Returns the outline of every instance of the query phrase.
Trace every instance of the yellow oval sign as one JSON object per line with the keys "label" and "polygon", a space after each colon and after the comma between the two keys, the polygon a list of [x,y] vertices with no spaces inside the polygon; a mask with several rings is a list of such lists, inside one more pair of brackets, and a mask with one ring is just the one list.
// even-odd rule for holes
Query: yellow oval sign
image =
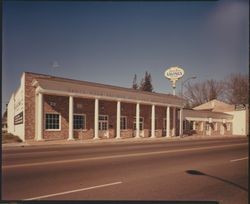
{"label": "yellow oval sign", "polygon": [[184,73],[184,70],[178,67],[172,67],[168,69],[165,71],[165,77],[171,80],[175,79],[179,79],[179,78],[183,77]]}

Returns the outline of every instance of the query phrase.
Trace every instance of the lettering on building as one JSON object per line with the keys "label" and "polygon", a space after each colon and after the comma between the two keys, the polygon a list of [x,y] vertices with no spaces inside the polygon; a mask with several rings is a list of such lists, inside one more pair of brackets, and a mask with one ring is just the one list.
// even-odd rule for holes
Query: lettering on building
{"label": "lettering on building", "polygon": [[14,116],[14,125],[24,124],[23,123],[23,112],[20,113]]}

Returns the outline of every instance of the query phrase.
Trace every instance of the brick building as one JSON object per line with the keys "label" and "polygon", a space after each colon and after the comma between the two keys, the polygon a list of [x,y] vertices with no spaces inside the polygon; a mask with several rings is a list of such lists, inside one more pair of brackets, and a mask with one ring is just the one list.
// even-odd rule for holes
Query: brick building
{"label": "brick building", "polygon": [[[247,116],[247,110],[243,111],[235,111],[233,106],[214,100],[189,110],[184,108],[184,102],[182,98],[168,94],[164,94],[147,92],[114,86],[75,80],[27,72],[23,72],[21,79],[21,84],[15,93],[13,93],[7,107],[8,115],[7,121],[8,125],[8,132],[18,136],[24,141],[31,140],[50,140],[61,139],[70,140],[77,139],[81,140],[94,139],[122,138],[169,137],[184,135],[230,135],[234,134],[247,135],[248,127],[245,123]],[[244,122],[238,124],[239,119]]]}
{"label": "brick building", "polygon": [[68,139],[68,140],[77,139],[86,140],[84,139],[117,138],[126,138],[133,137],[137,138],[144,137],[166,137],[182,135],[183,113],[184,101],[179,97],[168,94],[163,94],[146,92],[125,88],[82,81],[74,80],[27,72],[23,72],[20,86],[16,92],[12,94],[8,107],[8,132],[18,135],[23,141],[28,140],[38,140]]}

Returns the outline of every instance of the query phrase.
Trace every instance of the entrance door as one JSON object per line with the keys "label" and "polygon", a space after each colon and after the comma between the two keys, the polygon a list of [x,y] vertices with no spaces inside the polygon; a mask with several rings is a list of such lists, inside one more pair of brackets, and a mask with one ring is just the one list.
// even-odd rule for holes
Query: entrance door
{"label": "entrance door", "polygon": [[108,126],[109,128],[108,123],[108,115],[99,115],[99,136],[102,137],[109,138],[109,133]]}
{"label": "entrance door", "polygon": [[[142,117],[140,117],[139,122],[139,128],[140,132],[139,130],[139,136],[144,137],[144,118]],[[136,136],[136,117],[134,117],[133,130],[134,128],[133,134],[134,132],[134,136]]]}

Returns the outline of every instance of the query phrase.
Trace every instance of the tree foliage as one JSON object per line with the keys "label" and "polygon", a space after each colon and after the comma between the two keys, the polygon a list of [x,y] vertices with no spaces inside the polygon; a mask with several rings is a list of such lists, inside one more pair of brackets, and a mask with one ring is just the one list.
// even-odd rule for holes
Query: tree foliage
{"label": "tree foliage", "polygon": [[183,97],[185,98],[187,102],[187,106],[190,107],[198,106],[199,105],[207,102],[211,100],[216,99],[223,100],[223,95],[224,85],[221,81],[217,81],[212,79],[202,82],[199,82],[191,84],[189,82],[186,87],[185,85],[186,90],[184,93]]}
{"label": "tree foliage", "polygon": [[136,89],[140,88],[139,87],[137,83],[137,75],[135,73],[133,81],[132,88],[136,90]]}
{"label": "tree foliage", "polygon": [[145,76],[144,77],[141,81],[140,86],[140,90],[145,91],[151,92],[153,91],[152,80],[151,75],[147,72],[145,72]]}
{"label": "tree foliage", "polygon": [[232,104],[248,104],[249,96],[249,85],[248,76],[239,73],[235,74],[235,73],[230,75],[224,80],[217,81],[213,79],[207,80],[203,82],[189,83],[185,86],[184,85],[185,91],[183,96],[186,101],[186,107],[193,107],[207,102],[211,100],[216,99]]}
{"label": "tree foliage", "polygon": [[141,79],[140,84],[138,87],[137,81],[137,77],[135,74],[133,81],[132,88],[134,89],[138,89],[144,91],[152,92],[153,90],[152,79],[151,74],[149,74],[146,70],[144,78]]}
{"label": "tree foliage", "polygon": [[225,97],[227,102],[233,104],[248,104],[249,96],[249,80],[247,75],[243,75],[239,73],[234,73],[224,80],[225,88]]}

